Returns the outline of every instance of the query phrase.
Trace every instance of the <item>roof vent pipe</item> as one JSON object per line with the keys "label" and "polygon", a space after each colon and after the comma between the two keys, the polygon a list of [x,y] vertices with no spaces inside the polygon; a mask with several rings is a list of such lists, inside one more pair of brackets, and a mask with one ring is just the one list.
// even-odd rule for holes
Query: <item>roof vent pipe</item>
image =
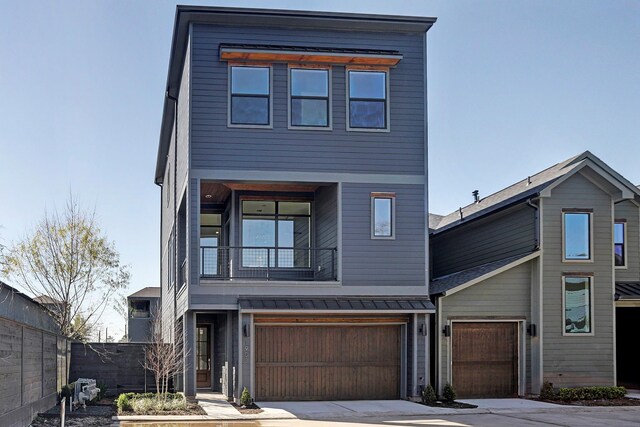
{"label": "roof vent pipe", "polygon": [[474,201],[475,203],[479,203],[480,201],[479,195],[479,191],[478,190],[474,190],[472,193],[473,197],[474,197]]}

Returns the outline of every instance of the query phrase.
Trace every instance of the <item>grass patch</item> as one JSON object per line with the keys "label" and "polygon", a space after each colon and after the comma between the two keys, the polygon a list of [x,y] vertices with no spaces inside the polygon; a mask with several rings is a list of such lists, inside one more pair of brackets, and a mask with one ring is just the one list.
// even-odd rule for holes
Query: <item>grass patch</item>
{"label": "grass patch", "polygon": [[199,405],[187,401],[183,394],[177,393],[168,393],[165,395],[158,395],[154,393],[122,393],[115,402],[118,409],[118,414],[123,415],[200,415],[206,414]]}

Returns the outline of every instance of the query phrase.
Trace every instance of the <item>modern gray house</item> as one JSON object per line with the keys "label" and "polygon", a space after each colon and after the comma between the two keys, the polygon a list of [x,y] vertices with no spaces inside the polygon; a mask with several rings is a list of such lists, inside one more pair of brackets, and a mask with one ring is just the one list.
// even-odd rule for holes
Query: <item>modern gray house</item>
{"label": "modern gray house", "polygon": [[184,375],[176,384],[190,397],[200,390],[216,390],[235,400],[245,386],[256,400],[386,399],[418,396],[420,388],[431,381],[428,332],[434,308],[428,297],[427,157],[426,62],[427,32],[436,18],[292,11],[178,6],[173,33],[155,179],[161,190],[161,308],[166,340],[185,339]]}
{"label": "modern gray house", "polygon": [[155,317],[159,315],[160,297],[160,287],[145,287],[127,297],[128,313],[127,336],[129,342],[148,342],[152,337],[152,323]]}
{"label": "modern gray house", "polygon": [[633,348],[634,327],[640,320],[640,190],[591,153],[586,152],[528,177],[490,196],[480,197],[476,192],[474,202],[445,216],[430,215],[430,238],[432,261],[430,292],[437,306],[435,344],[436,383],[441,391],[444,382],[452,383],[461,397],[505,397],[538,393],[543,382],[548,381],[557,387],[564,387],[620,384],[638,386],[640,379]]}

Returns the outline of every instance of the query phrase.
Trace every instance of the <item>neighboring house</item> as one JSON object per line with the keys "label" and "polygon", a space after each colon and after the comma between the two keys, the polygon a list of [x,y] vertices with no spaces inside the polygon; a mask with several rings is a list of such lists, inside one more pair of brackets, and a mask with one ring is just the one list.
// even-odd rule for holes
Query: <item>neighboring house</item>
{"label": "neighboring house", "polygon": [[46,295],[41,295],[32,299],[38,303],[47,310],[54,316],[60,316],[64,313],[64,309],[65,303],[62,301],[58,300]]}
{"label": "neighboring house", "polygon": [[162,187],[161,215],[162,315],[166,338],[185,337],[185,374],[176,383],[190,397],[199,389],[214,390],[236,399],[245,386],[257,400],[304,400],[417,397],[421,386],[429,383],[429,344],[426,338],[433,306],[428,298],[427,191],[426,35],[435,18],[336,13],[178,6],[176,14],[157,161],[155,182]]}
{"label": "neighboring house", "polygon": [[145,287],[127,297],[128,309],[128,330],[127,332],[128,342],[148,342],[151,337],[151,330],[153,320],[158,313],[160,301],[160,287]]}
{"label": "neighboring house", "polygon": [[0,281],[0,427],[21,427],[30,425],[39,412],[44,412],[56,404],[57,394],[68,381],[69,346],[66,338],[61,335],[58,325],[43,306],[28,296]]}
{"label": "neighboring house", "polygon": [[640,384],[632,338],[640,318],[640,190],[591,153],[585,152],[486,197],[477,199],[474,203],[445,216],[430,215],[430,238],[432,261],[430,292],[436,303],[436,381],[440,391],[446,382],[452,382],[460,397],[503,397],[538,393],[544,380],[558,386],[613,385],[617,383]]}

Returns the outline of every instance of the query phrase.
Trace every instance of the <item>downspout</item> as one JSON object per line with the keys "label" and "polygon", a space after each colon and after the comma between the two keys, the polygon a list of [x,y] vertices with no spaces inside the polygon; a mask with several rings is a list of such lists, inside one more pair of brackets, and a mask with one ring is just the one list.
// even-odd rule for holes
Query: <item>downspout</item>
{"label": "downspout", "polygon": [[[177,315],[177,287],[178,289],[177,260],[176,254],[177,252],[177,240],[178,228],[177,217],[177,166],[177,156],[178,152],[177,148],[178,142],[178,99],[169,95],[169,87],[166,92],[166,98],[174,102],[174,108],[175,112],[174,117],[174,146],[173,185],[173,227],[174,231],[172,236],[173,240],[173,252],[170,256],[174,257],[173,268],[174,266],[175,282],[173,288],[173,302],[174,322],[172,334],[176,333],[175,329],[176,329],[175,323]],[[184,374],[183,376],[183,391],[184,389]]]}
{"label": "downspout", "polygon": [[534,250],[536,250],[540,249],[540,235],[539,212],[539,207],[533,203],[531,198],[527,199],[526,203],[527,205],[535,210],[534,219],[535,235],[535,239]]}

